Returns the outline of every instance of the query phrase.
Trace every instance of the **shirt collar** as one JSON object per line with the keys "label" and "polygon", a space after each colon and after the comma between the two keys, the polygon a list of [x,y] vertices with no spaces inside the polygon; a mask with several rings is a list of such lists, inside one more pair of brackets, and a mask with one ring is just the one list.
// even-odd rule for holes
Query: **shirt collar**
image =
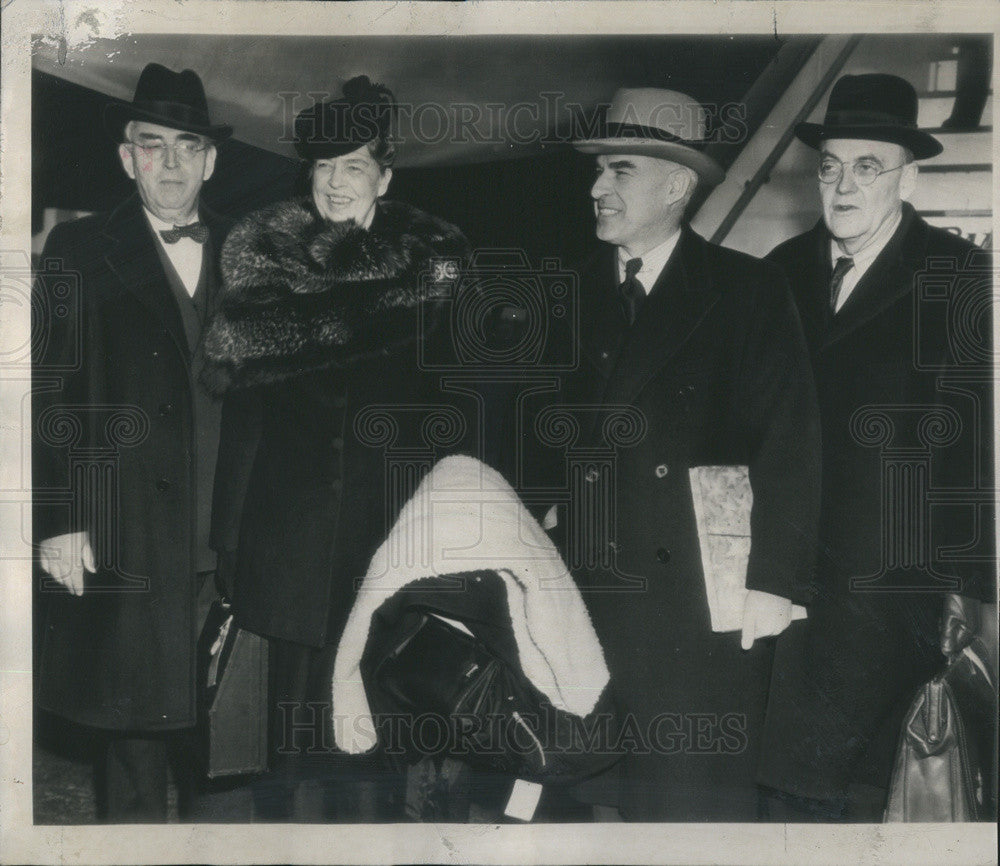
{"label": "shirt collar", "polygon": [[882,251],[894,235],[902,219],[902,207],[900,207],[892,218],[885,221],[865,246],[852,255],[842,250],[835,238],[831,238],[831,262],[836,263],[837,259],[846,256],[853,259],[855,273],[860,274],[870,266]]}
{"label": "shirt collar", "polygon": [[196,210],[186,222],[180,223],[166,222],[156,216],[143,205],[143,210],[152,227],[157,231],[169,230],[174,228],[177,225],[187,225],[199,221],[199,216]]}
{"label": "shirt collar", "polygon": [[[665,241],[656,247],[646,252],[641,258],[643,265],[637,276],[648,293],[665,266],[678,243],[681,235],[680,228]],[[618,247],[618,257],[619,273],[623,278],[625,263],[632,258],[625,251],[623,247]]]}

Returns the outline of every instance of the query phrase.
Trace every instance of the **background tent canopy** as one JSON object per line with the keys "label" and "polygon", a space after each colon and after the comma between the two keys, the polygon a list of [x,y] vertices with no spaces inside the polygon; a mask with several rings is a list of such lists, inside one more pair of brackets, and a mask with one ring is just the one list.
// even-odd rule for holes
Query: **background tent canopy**
{"label": "background tent canopy", "polygon": [[568,137],[575,113],[591,111],[621,86],[661,86],[689,93],[701,102],[718,106],[739,101],[782,44],[772,37],[504,37],[279,37],[168,35],[153,34],[98,40],[61,56],[57,46],[39,41],[34,58],[35,69],[110,97],[130,100],[142,66],[155,61],[175,70],[194,68],[204,80],[214,122],[232,123],[241,141],[283,156],[293,156],[291,124],[295,114],[318,98],[339,94],[341,83],[362,72],[393,90],[401,106],[397,133],[402,140],[398,165],[405,167],[466,164],[527,155]]}

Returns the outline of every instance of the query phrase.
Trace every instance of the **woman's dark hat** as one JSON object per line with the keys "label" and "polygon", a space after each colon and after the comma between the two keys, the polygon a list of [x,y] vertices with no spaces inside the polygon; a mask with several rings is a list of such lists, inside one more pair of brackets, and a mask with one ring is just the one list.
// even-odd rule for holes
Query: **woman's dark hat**
{"label": "woman's dark hat", "polygon": [[351,152],[368,143],[388,136],[392,113],[395,107],[393,94],[388,88],[371,82],[367,76],[358,76],[343,84],[343,98],[317,103],[297,115],[294,125],[296,151],[303,158],[309,160],[337,157]]}
{"label": "woman's dark hat", "polygon": [[901,77],[885,74],[846,75],[837,81],[831,92],[823,124],[801,123],[796,126],[795,135],[810,147],[818,149],[822,141],[830,139],[856,139],[881,141],[899,144],[911,151],[915,159],[926,159],[940,154],[944,148],[939,141],[929,134],[917,128],[918,99],[913,86]]}
{"label": "woman's dark hat", "polygon": [[106,107],[104,115],[107,128],[118,141],[123,141],[125,124],[133,120],[149,122],[186,132],[199,134],[220,142],[232,136],[233,128],[228,125],[213,125],[209,118],[206,96],[200,77],[191,69],[175,72],[157,63],[150,63],[142,70],[132,103],[115,102]]}

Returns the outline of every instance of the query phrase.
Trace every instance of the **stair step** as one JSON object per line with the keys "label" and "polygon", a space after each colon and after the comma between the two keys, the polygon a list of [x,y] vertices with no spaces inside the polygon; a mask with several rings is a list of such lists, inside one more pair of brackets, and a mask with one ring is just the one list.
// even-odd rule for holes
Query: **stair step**
{"label": "stair step", "polygon": [[940,163],[931,165],[922,165],[920,170],[923,174],[929,174],[977,173],[982,172],[988,173],[992,171],[992,164],[988,163],[945,164]]}
{"label": "stair step", "polygon": [[943,127],[919,127],[924,131],[935,136],[980,133],[978,132],[992,133],[993,127],[990,125],[979,125],[973,129],[959,130]]}
{"label": "stair step", "polygon": [[[951,115],[955,100],[955,94],[953,92],[946,95],[938,94],[923,97],[919,100],[918,115],[918,124],[921,128],[930,131],[940,128],[943,122]],[[980,122],[989,124],[992,117],[992,95],[987,100]]]}
{"label": "stair step", "polygon": [[[922,100],[927,98],[940,97],[947,97],[954,98],[958,93],[953,89],[922,90],[917,89],[917,93],[918,99]],[[987,94],[992,96],[992,89],[990,89]]]}
{"label": "stair step", "polygon": [[934,135],[945,148],[941,154],[931,159],[919,161],[922,169],[934,165],[977,164],[987,164],[992,162],[992,129],[980,129],[972,132],[943,131]]}
{"label": "stair step", "polygon": [[919,213],[930,224],[956,233],[970,240],[978,245],[982,245],[985,238],[992,235],[993,229],[993,223],[992,214],[984,215],[965,215],[958,212],[938,215],[942,212],[929,211]]}
{"label": "stair step", "polygon": [[976,218],[980,217],[992,219],[992,211],[987,209],[963,210],[958,209],[954,210],[922,210],[918,213],[927,218]]}
{"label": "stair step", "polygon": [[956,172],[947,174],[939,173],[921,173],[918,179],[916,189],[910,200],[917,210],[940,211],[990,211],[992,207],[992,185],[989,181],[990,176],[980,172]]}

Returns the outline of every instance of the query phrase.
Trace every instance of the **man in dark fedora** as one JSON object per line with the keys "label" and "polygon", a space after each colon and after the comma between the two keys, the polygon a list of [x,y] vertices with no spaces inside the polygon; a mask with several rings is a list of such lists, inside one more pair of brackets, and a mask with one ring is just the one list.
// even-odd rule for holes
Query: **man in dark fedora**
{"label": "man in dark fedora", "polygon": [[[718,184],[725,172],[703,152],[707,119],[705,109],[685,94],[659,89],[619,89],[596,136],[574,142],[575,149],[596,156],[597,177],[591,190],[598,238],[605,243],[580,271],[580,364],[563,389],[563,409],[586,418],[578,447],[596,455],[619,444],[613,471],[587,473],[585,497],[610,517],[610,527],[567,525],[568,550],[587,550],[581,558],[567,553],[605,652],[620,713],[622,759],[612,773],[582,786],[576,794],[598,806],[596,815],[635,821],[746,821],[758,818],[753,772],[772,654],[770,637],[786,628],[801,597],[799,582],[814,538],[818,493],[818,422],[808,356],[786,282],[776,267],[706,242],[685,224],[685,210],[698,184]],[[735,622],[712,624],[691,482],[699,467],[748,468],[752,494],[752,545],[744,587],[737,585]],[[624,446],[606,419],[620,412],[636,435]],[[737,511],[725,487],[714,491]]]}
{"label": "man in dark fedora", "polygon": [[[795,624],[779,639],[759,781],[775,791],[771,818],[880,821],[900,716],[918,686],[944,665],[937,631],[943,600],[950,591],[964,610],[994,598],[990,341],[991,273],[986,258],[963,238],[927,224],[908,202],[917,185],[917,162],[942,153],[942,144],[917,127],[917,96],[909,82],[890,74],[843,76],[833,87],[823,124],[800,123],[797,138],[819,152],[818,181],[823,217],[813,229],[780,245],[769,256],[789,277],[811,352],[822,418],[823,474],[819,546],[815,568],[816,596],[807,621]],[[929,486],[950,489],[950,501],[930,509]],[[981,315],[982,329],[971,325]]]}
{"label": "man in dark fedora", "polygon": [[[126,174],[136,183],[135,193],[111,212],[55,226],[41,256],[79,279],[79,295],[44,343],[45,357],[35,357],[34,532],[44,581],[45,625],[37,699],[39,706],[71,721],[106,733],[107,756],[97,778],[105,778],[107,821],[163,821],[167,815],[168,765],[172,765],[184,815],[192,776],[189,734],[195,722],[195,650],[200,620],[214,592],[215,555],[207,545],[220,407],[197,382],[200,337],[217,292],[217,258],[229,223],[200,205],[201,186],[213,175],[217,144],[232,135],[231,127],[211,123],[202,82],[194,71],[175,72],[151,63],[141,73],[132,102],[108,106],[105,118]],[[47,271],[40,274],[38,289],[44,295]],[[76,431],[69,438],[52,433],[60,429]]]}

